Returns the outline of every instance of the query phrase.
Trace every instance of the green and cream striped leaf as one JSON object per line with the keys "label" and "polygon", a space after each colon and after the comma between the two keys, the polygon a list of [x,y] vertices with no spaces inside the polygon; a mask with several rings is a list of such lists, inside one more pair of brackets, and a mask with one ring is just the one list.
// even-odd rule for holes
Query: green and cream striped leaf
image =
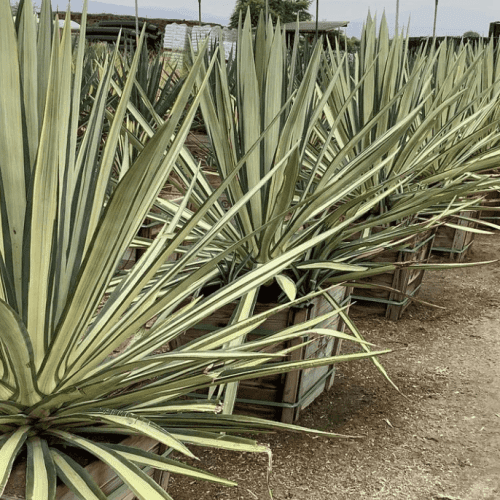
{"label": "green and cream striped leaf", "polygon": [[[183,414],[168,416],[167,418],[159,417],[158,422],[167,427],[177,428],[184,420],[190,423],[190,428],[195,429],[203,430],[216,425],[216,421],[220,421],[230,436],[229,432],[239,432],[241,428],[250,431],[255,430],[283,430],[295,432],[302,432],[330,437],[356,438],[360,436],[352,436],[344,435],[313,429],[304,428],[300,426],[276,421],[272,421],[248,415],[200,415],[184,413]],[[198,431],[194,430],[191,433]]]}
{"label": "green and cream striped leaf", "polygon": [[[399,389],[389,376],[374,352],[370,350],[369,346],[362,344],[363,349],[365,350],[366,354],[372,354],[371,359],[373,363],[379,371],[394,388],[400,393]],[[361,340],[364,340],[361,334],[350,318],[342,311],[339,311],[340,316],[347,326],[355,336]],[[338,305],[334,299],[329,295],[325,295],[325,298],[331,303],[333,307],[338,308]]]}
{"label": "green and cream striped leaf", "polygon": [[[125,428],[149,437],[158,441],[191,458],[195,458],[192,452],[181,443],[176,440],[168,433],[153,423],[132,414],[124,415],[109,413],[93,413],[89,412],[81,417],[88,418],[106,422]],[[78,414],[74,414],[74,418],[78,418]]]}
{"label": "green and cream striped leaf", "polygon": [[41,398],[38,388],[34,368],[34,356],[30,337],[21,319],[11,307],[4,302],[0,301],[0,329],[2,332],[2,342],[5,348],[2,351],[2,356],[10,367],[15,367],[15,370],[10,370],[8,381],[11,385],[15,387],[15,393],[9,395],[8,399],[12,399],[18,403],[29,406],[39,401]]}
{"label": "green and cream striped leaf", "polygon": [[51,500],[55,499],[56,491],[56,468],[49,449],[48,443],[40,437],[35,436],[29,438],[26,443],[27,444],[28,456],[26,470],[26,500]]}
{"label": "green and cream striped leaf", "polygon": [[27,298],[26,325],[32,336],[35,366],[37,371],[40,367],[50,340],[46,331],[48,311],[48,299],[53,247],[56,225],[59,169],[53,167],[59,164],[60,152],[62,138],[61,129],[67,129],[68,123],[63,123],[66,105],[59,106],[63,92],[64,76],[61,72],[62,67],[68,73],[68,65],[61,66],[62,56],[58,38],[58,30],[54,30],[46,105],[41,130],[39,146],[33,173],[32,187],[27,222],[27,241],[25,247],[28,253],[25,258],[29,263],[28,268],[31,275],[26,292]]}
{"label": "green and cream striped leaf", "polygon": [[116,451],[125,458],[136,464],[148,466],[160,470],[164,470],[173,473],[179,474],[201,480],[209,481],[229,486],[237,486],[235,482],[223,479],[211,474],[187,465],[175,460],[170,459],[132,447],[121,445],[109,445],[110,448]]}
{"label": "green and cream striped leaf", "polygon": [[172,434],[179,440],[189,444],[231,451],[241,452],[262,453],[270,454],[270,449],[264,445],[258,444],[254,441],[229,435],[223,435],[199,431],[193,431],[186,429],[180,429],[176,430],[172,429]]}
{"label": "green and cream striped leaf", "polygon": [[78,498],[82,498],[90,500],[107,500],[108,497],[102,492],[90,474],[80,465],[64,453],[54,448],[50,448],[50,453],[53,461],[57,469],[57,474],[66,485]]}
{"label": "green and cream striped leaf", "polygon": [[377,356],[391,352],[390,350],[376,351],[370,351],[366,344],[362,344],[367,352],[334,356],[322,358],[278,363],[274,363],[270,366],[253,369],[244,369],[228,370],[217,379],[218,384],[227,383],[251,379],[257,377],[269,376],[284,373],[293,370],[302,370],[316,367],[369,358],[376,358]]}
{"label": "green and cream striped leaf", "polygon": [[[12,306],[18,313],[22,315],[22,284],[23,232],[26,209],[26,187],[28,183],[25,172],[29,170],[29,164],[25,164],[25,152],[22,127],[23,123],[22,112],[23,96],[21,92],[21,77],[19,63],[19,52],[13,20],[8,2],[0,2],[0,43],[2,47],[0,54],[0,87],[2,91],[0,95],[0,131],[0,148],[2,152],[0,156],[1,188],[3,201],[1,208],[1,222],[0,229],[2,238],[1,251],[2,259],[5,264],[2,280],[2,294],[7,297]],[[29,56],[27,46],[22,58],[26,60]],[[26,39],[30,33],[25,29]]]}
{"label": "green and cream striped leaf", "polygon": [[124,458],[114,450],[105,446],[64,431],[53,430],[48,433],[61,439],[71,445],[84,449],[95,456],[111,468],[134,493],[141,500],[171,500],[171,497],[156,483],[137,466]]}
{"label": "green and cream striped leaf", "polygon": [[26,440],[31,427],[28,424],[17,428],[5,441],[0,449],[0,495],[3,493],[11,472],[14,461],[21,447]]}
{"label": "green and cream striped leaf", "polygon": [[292,279],[287,276],[282,274],[277,274],[275,278],[280,287],[285,293],[289,299],[289,300],[293,301],[296,297],[297,293],[297,289]]}

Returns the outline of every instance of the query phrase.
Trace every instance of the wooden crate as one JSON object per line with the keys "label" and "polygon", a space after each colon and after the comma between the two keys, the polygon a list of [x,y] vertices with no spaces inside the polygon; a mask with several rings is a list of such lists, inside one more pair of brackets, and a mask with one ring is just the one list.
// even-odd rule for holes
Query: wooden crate
{"label": "wooden crate", "polygon": [[[331,365],[243,381],[239,385],[235,413],[247,414],[292,423],[299,418],[300,411],[306,407],[320,394],[332,386],[336,367]],[[323,297],[317,297],[304,307],[285,309],[270,317],[258,328],[248,335],[249,341],[277,332],[295,324],[299,324],[316,316],[324,314],[331,310],[329,302]],[[299,345],[311,340],[312,342],[292,352],[288,359],[294,361],[332,356],[339,354],[341,346],[341,339],[310,334],[294,340],[283,342],[273,347],[272,352]],[[179,347],[210,332],[225,326],[229,323],[236,304],[231,304],[222,308],[196,327],[185,332],[176,341],[173,347]],[[343,331],[345,325],[338,314],[320,323],[317,327],[328,328]],[[328,292],[339,304],[346,304],[349,300],[349,295],[344,287],[338,287]],[[258,303],[255,310],[256,314],[273,308],[277,304],[262,304]]]}
{"label": "wooden crate", "polygon": [[[472,245],[474,240],[474,233],[456,228],[444,226],[440,226],[437,231],[433,247],[433,252],[441,255],[445,255],[451,260],[458,262],[464,261],[468,252]],[[453,222],[460,226],[474,228],[478,227],[476,222],[460,219],[454,219]],[[476,219],[479,217],[479,210],[467,210],[459,213],[460,217],[464,217]]]}
{"label": "wooden crate", "polygon": [[497,224],[500,224],[500,190],[489,191],[485,196],[485,198],[482,202],[483,207],[480,213],[480,219]]}
{"label": "wooden crate", "polygon": [[[123,482],[109,466],[99,461],[95,461],[85,467],[86,470],[102,490],[106,496],[115,500],[135,500],[135,495]],[[17,466],[13,470],[5,489],[4,493],[0,496],[0,500],[23,500],[25,497],[25,487],[26,475],[25,466]],[[124,439],[121,444],[134,447],[161,455],[166,456],[171,453],[172,449],[168,449],[162,444],[150,438],[139,436],[131,436]],[[149,467],[139,467],[156,481],[165,491],[167,489],[169,474],[165,471],[156,470]],[[56,500],[78,500],[78,498],[71,490],[62,484],[57,487]]]}
{"label": "wooden crate", "polygon": [[[360,283],[387,287],[398,291],[380,288],[355,288],[351,298],[354,302],[352,307],[365,309],[377,314],[383,314],[391,320],[398,320],[412,301],[412,297],[417,296],[423,280],[424,270],[405,267],[362,279]],[[435,235],[435,230],[429,230],[415,235],[401,247],[394,248],[383,252],[375,256],[371,261],[383,263],[404,262],[425,263],[429,261]]]}

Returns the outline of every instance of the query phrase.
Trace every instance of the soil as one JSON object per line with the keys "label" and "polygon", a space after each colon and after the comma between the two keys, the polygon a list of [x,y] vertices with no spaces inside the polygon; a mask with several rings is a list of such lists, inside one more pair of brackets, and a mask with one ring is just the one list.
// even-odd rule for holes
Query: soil
{"label": "soil", "polygon": [[[391,387],[368,360],[339,365],[333,388],[304,410],[298,423],[303,426],[341,434],[360,435],[360,439],[329,438],[295,433],[282,433],[258,436],[259,442],[268,443],[273,453],[273,468],[269,483],[267,479],[267,456],[235,453],[193,448],[200,460],[192,464],[239,483],[239,487],[229,488],[172,475],[168,491],[175,500],[262,500],[355,500],[359,499],[464,500],[500,500],[500,303],[498,297],[500,278],[500,262],[484,266],[427,272],[419,298],[445,308],[439,309],[417,304],[410,305],[401,320],[395,323],[353,308],[352,316],[365,338],[393,352],[382,357],[381,361],[402,395]],[[495,260],[500,254],[500,234],[477,236],[467,261]]]}

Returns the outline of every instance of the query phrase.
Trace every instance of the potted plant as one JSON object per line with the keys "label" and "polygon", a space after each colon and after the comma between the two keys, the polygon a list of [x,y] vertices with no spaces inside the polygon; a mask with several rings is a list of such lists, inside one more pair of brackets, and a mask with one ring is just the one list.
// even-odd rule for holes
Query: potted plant
{"label": "potted plant", "polygon": [[[259,184],[266,181],[265,189],[251,197],[250,201],[235,216],[235,223],[225,228],[212,243],[213,256],[239,241],[245,242],[220,264],[221,272],[209,282],[213,287],[221,286],[292,252],[301,251],[300,256],[275,277],[274,291],[271,282],[251,290],[239,302],[220,310],[210,321],[185,333],[185,342],[222,321],[237,321],[251,316],[266,290],[275,294],[266,300],[272,304],[319,290],[321,282],[334,276],[340,282],[351,273],[372,273],[368,268],[357,263],[363,254],[381,250],[398,239],[419,232],[421,228],[404,228],[368,242],[359,236],[356,242],[349,241],[362,225],[369,227],[376,226],[382,217],[398,217],[392,213],[367,222],[366,216],[387,196],[398,189],[399,183],[373,185],[368,196],[358,191],[375,177],[384,164],[385,155],[398,144],[420,109],[413,110],[361,154],[353,155],[354,147],[371,133],[371,126],[363,127],[353,140],[323,168],[323,155],[311,156],[309,141],[316,131],[329,95],[327,89],[321,98],[317,99],[316,82],[323,55],[321,45],[317,44],[301,81],[296,83],[293,71],[295,59],[287,62],[283,36],[278,25],[276,29],[261,20],[254,41],[248,20],[241,26],[235,66],[229,71],[221,57],[211,84],[203,93],[201,107],[221,181],[227,184],[226,195],[229,205],[235,206]],[[213,196],[214,188],[187,153],[180,158],[175,171],[185,186],[193,186],[188,195],[196,211],[184,210],[182,217],[189,221],[207,198]],[[226,211],[222,204],[214,204],[206,213],[196,229],[200,233],[214,225]],[[236,384],[230,387],[225,397],[225,411],[231,412],[236,398]],[[163,207],[166,222],[179,212],[174,204],[158,202]],[[423,207],[408,202],[404,209],[414,214]],[[323,250],[331,245],[340,249],[337,256],[330,250],[323,256]],[[232,346],[242,345],[246,339],[242,336]],[[333,89],[336,81],[334,77],[327,88]],[[229,82],[229,74],[236,76],[236,82]],[[341,303],[342,297],[334,297],[333,302]],[[382,112],[375,120],[385,118]],[[351,247],[339,244],[348,241]],[[326,148],[331,135],[325,141]]]}

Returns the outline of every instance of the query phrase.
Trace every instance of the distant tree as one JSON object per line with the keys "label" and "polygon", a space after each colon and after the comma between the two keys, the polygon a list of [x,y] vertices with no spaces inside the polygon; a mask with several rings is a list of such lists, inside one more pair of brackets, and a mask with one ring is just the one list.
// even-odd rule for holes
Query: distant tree
{"label": "distant tree", "polygon": [[353,36],[349,40],[348,38],[347,47],[347,51],[351,53],[358,52],[360,48],[361,44],[361,41],[357,38]]}
{"label": "distant tree", "polygon": [[[345,51],[352,53],[358,52],[362,41],[355,37],[347,38],[344,33],[339,30],[335,30],[327,34],[331,48],[336,48],[338,44],[340,50]],[[347,43],[347,49],[346,46],[346,41]]]}
{"label": "distant tree", "polygon": [[[298,13],[300,21],[310,21],[312,18],[307,10],[312,2],[312,0],[269,0],[269,12],[274,23],[279,16],[281,23],[287,23],[296,21]],[[245,17],[248,7],[250,7],[252,25],[256,27],[261,9],[265,12],[266,3],[265,0],[237,0],[234,11],[230,18],[229,26],[232,28],[237,28],[241,10]]]}
{"label": "distant tree", "polygon": [[476,32],[472,31],[466,31],[462,36],[462,37],[467,38],[479,38],[480,36],[480,34]]}

